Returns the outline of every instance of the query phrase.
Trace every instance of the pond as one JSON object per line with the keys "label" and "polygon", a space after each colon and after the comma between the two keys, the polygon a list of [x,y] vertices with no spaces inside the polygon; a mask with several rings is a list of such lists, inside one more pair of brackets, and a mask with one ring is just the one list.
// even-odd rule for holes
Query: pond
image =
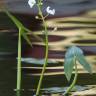
{"label": "pond", "polygon": [[[48,64],[44,77],[41,92],[46,95],[43,96],[63,96],[63,94],[66,90],[66,89],[71,82],[72,80],[68,83],[65,76],[64,75],[63,65],[65,53],[68,47],[72,45],[75,45],[79,47],[83,50],[87,60],[92,66],[93,72],[92,76],[84,70],[80,64],[78,64],[78,73],[79,71],[78,79],[76,85],[76,86],[73,90],[73,92],[68,96],[96,96],[96,91],[95,93],[96,87],[96,0],[70,0],[58,2],[58,0],[46,0],[42,11],[45,13],[45,12],[44,8],[49,5],[56,9],[56,14],[53,16],[48,16],[50,17],[46,19],[47,26],[48,24],[49,46],[49,52],[48,57],[49,55]],[[18,31],[15,26],[11,21],[6,15],[5,13],[1,12],[0,13],[0,96],[15,96],[16,92],[14,91],[16,87],[17,61],[17,55]],[[24,41],[22,37],[23,44],[22,42],[22,92],[21,96],[33,96],[36,90],[43,63],[44,63],[44,53],[45,47],[44,43],[41,42],[37,40],[30,34],[29,35],[30,39],[31,37],[32,45],[34,46],[31,47],[27,44],[25,40]],[[4,3],[8,8],[20,21],[24,23],[25,26],[31,29],[35,33],[42,38],[44,38],[44,35],[42,31],[43,27],[42,22],[39,20],[35,19],[35,15],[37,15],[37,10],[36,8],[30,9],[27,4],[26,0],[4,0]],[[1,5],[2,0],[0,2]],[[74,75],[72,75],[73,79]]]}

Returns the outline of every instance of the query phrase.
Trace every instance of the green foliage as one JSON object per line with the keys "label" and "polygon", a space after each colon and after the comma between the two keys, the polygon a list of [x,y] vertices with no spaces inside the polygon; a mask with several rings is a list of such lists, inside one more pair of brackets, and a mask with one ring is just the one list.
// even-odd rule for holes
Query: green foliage
{"label": "green foliage", "polygon": [[[20,91],[21,90],[21,36],[23,36],[24,39],[27,41],[27,43],[31,46],[32,46],[32,44],[28,36],[28,34],[27,34],[28,32],[33,32],[25,27],[21,22],[14,16],[11,13],[5,9],[4,11],[5,11],[6,14],[7,14],[8,17],[11,19],[18,29],[19,31],[19,36],[18,37],[17,91]],[[38,40],[43,41],[40,37],[33,33],[31,33],[32,35],[39,40]],[[27,33],[26,32],[27,32]],[[47,61],[46,61],[47,62]]]}
{"label": "green foliage", "polygon": [[21,29],[21,34],[23,37],[31,47],[32,45],[32,44],[30,40],[29,41],[29,37],[28,37],[23,29]]}
{"label": "green foliage", "polygon": [[92,73],[92,70],[90,65],[86,60],[83,54],[83,51],[79,48],[75,46],[73,46],[69,48],[65,55],[65,59],[64,68],[65,75],[68,81],[70,81],[73,69],[74,66],[77,60],[82,66],[83,66],[85,70],[86,70],[90,73]]}
{"label": "green foliage", "polygon": [[67,58],[69,59],[65,59],[64,69],[66,77],[68,81],[70,80],[73,69],[74,65],[74,59],[72,58]]}
{"label": "green foliage", "polygon": [[77,59],[79,62],[84,68],[86,70],[90,73],[92,73],[91,67],[89,63],[88,63],[83,55],[79,55],[78,54]]}
{"label": "green foliage", "polygon": [[[30,33],[36,38],[41,41],[43,41],[40,37],[35,34],[30,30],[25,27],[16,17],[12,15],[9,11],[5,10],[5,12],[8,16],[13,22],[19,30],[20,27],[21,31],[21,34],[23,37],[31,47],[32,45],[32,44],[27,34],[28,32],[32,32]],[[27,32],[27,33],[26,34],[26,32]]]}
{"label": "green foliage", "polygon": [[25,28],[21,22],[14,16],[8,11],[6,9],[5,12],[8,16],[13,22],[19,30],[20,29],[21,29],[20,33],[21,31],[21,34],[28,43],[28,45],[29,43],[31,47],[32,46],[31,42],[28,37],[26,33],[24,32],[26,32]]}
{"label": "green foliage", "polygon": [[5,12],[8,16],[14,23],[18,28],[19,30],[19,28],[23,28],[24,27],[20,21],[8,11],[6,9]]}

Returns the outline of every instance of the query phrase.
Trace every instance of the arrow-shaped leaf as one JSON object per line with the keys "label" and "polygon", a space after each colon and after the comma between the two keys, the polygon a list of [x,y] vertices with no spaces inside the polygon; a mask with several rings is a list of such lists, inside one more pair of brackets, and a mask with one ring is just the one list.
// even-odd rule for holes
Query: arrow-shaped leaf
{"label": "arrow-shaped leaf", "polygon": [[86,70],[90,73],[92,73],[92,69],[89,63],[88,63],[83,55],[79,55],[76,57],[79,62],[84,68]]}
{"label": "arrow-shaped leaf", "polygon": [[65,55],[66,58],[70,58],[78,55],[79,53],[79,55],[83,54],[83,51],[79,48],[75,46],[73,46],[69,48],[68,49]]}
{"label": "arrow-shaped leaf", "polygon": [[32,32],[30,29],[25,28],[23,29],[27,32],[30,32],[34,37],[43,42],[43,39],[37,35],[37,34]]}
{"label": "arrow-shaped leaf", "polygon": [[24,31],[29,32],[31,32],[31,33],[33,36],[41,41],[42,41],[42,39],[34,33],[33,34],[32,31],[26,28],[16,17],[12,15],[9,11],[5,10],[5,12],[8,16],[14,23],[19,29],[21,27]]}
{"label": "arrow-shaped leaf", "polygon": [[24,31],[22,28],[21,33],[21,34],[23,37],[32,48],[32,44],[31,41],[28,36]]}
{"label": "arrow-shaped leaf", "polygon": [[74,65],[74,58],[68,58],[66,59],[65,57],[64,69],[65,75],[68,81],[70,81],[70,80],[72,73]]}
{"label": "arrow-shaped leaf", "polygon": [[[76,62],[77,59],[79,62],[85,69],[86,70],[90,73],[92,73],[92,70],[90,65],[86,60],[83,54],[83,51],[79,48],[75,46],[73,46],[69,48],[65,55],[65,62],[64,67],[65,75],[68,81],[70,80],[72,73],[74,65]],[[75,61],[74,59],[75,57]]]}
{"label": "arrow-shaped leaf", "polygon": [[8,16],[14,23],[18,28],[22,27],[23,28],[24,27],[20,21],[8,11],[6,9],[5,12]]}

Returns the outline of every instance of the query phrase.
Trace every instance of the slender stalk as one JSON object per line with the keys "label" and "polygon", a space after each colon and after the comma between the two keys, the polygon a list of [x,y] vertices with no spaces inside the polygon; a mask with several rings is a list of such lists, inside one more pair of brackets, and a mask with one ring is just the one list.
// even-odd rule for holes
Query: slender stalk
{"label": "slender stalk", "polygon": [[40,96],[39,93],[40,93],[40,89],[41,87],[44,74],[46,67],[48,59],[48,36],[47,25],[45,21],[44,17],[41,10],[41,6],[39,5],[41,2],[41,0],[39,0],[38,3],[37,7],[38,5],[39,14],[41,17],[43,22],[45,33],[45,45],[46,49],[45,54],[45,62],[43,66],[43,67],[39,81],[38,86],[36,92],[36,96]]}
{"label": "slender stalk", "polygon": [[19,32],[18,41],[18,57],[17,70],[17,91],[20,91],[21,87],[21,28],[19,28]]}
{"label": "slender stalk", "polygon": [[66,94],[70,92],[76,83],[78,74],[77,66],[76,61],[76,57],[74,58],[75,70],[75,74],[74,79],[72,83],[68,88],[65,93],[64,96],[66,96]]}
{"label": "slender stalk", "polygon": [[20,96],[20,90],[18,91],[16,91],[16,96]]}

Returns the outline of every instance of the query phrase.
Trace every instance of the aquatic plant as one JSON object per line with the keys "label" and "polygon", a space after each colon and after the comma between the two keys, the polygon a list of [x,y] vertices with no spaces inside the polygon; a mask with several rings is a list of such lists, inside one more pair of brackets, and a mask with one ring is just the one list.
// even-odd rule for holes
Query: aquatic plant
{"label": "aquatic plant", "polygon": [[13,22],[15,24],[19,31],[18,36],[18,52],[17,65],[17,85],[16,90],[18,95],[21,90],[21,47],[22,43],[21,36],[23,36],[23,37],[32,48],[32,44],[27,34],[29,32],[31,32],[31,33],[33,36],[41,41],[42,39],[35,34],[33,33],[32,32],[32,31],[27,28],[14,16],[7,10],[4,9],[4,11],[7,15]]}
{"label": "aquatic plant", "polygon": [[43,0],[38,0],[36,4],[36,1],[34,0],[29,0],[28,3],[31,9],[34,5],[37,5],[38,11],[39,12],[38,15],[40,15],[36,17],[41,20],[42,20],[44,28],[45,40],[45,48],[46,46],[45,53],[45,62],[43,66],[43,67],[40,78],[37,89],[36,94],[36,96],[38,96],[40,92],[40,89],[41,87],[44,74],[47,64],[48,60],[48,32],[47,25],[45,21],[46,18],[49,14],[54,15],[55,13],[55,9],[53,9],[51,10],[49,5],[46,9],[47,14],[48,15],[44,16],[42,10]]}
{"label": "aquatic plant", "polygon": [[[79,48],[75,46],[71,46],[73,47],[70,47],[67,51],[65,55],[65,59],[64,68],[65,75],[68,81],[70,81],[72,74],[74,65],[75,67],[75,75],[73,80],[71,84],[67,90],[64,94],[65,95],[71,91],[75,84],[76,83],[78,74],[77,61],[82,65],[85,69],[86,70],[90,73],[92,73],[92,70],[90,65],[86,60],[84,56],[83,51]],[[40,92],[41,84],[42,86],[42,81],[44,76],[44,72],[45,72],[48,61],[48,32],[47,25],[45,20],[48,15],[54,15],[55,13],[55,9],[51,9],[51,7],[49,6],[45,9],[47,13],[46,14],[44,17],[42,10],[43,4],[43,0],[36,0],[38,1],[33,0],[29,0],[28,3],[31,9],[32,8],[33,8],[35,4],[37,6],[38,10],[38,16],[36,16],[36,19],[38,19],[42,20],[44,28],[44,32],[45,38],[44,42],[45,46],[45,55],[43,67],[39,81],[36,92],[36,96],[39,96]],[[28,44],[32,46],[32,44],[29,37],[28,36],[26,32],[31,32],[31,30],[30,30],[23,25],[16,17],[12,15],[9,11],[5,10],[6,15],[7,14],[17,27],[19,31],[18,36],[18,57],[17,61],[18,59],[17,68],[17,85],[16,90],[18,93],[21,89],[21,47],[22,43],[21,36],[25,37],[24,38],[28,43]],[[38,37],[38,36],[33,33],[30,33],[34,36],[40,40],[42,40],[42,39]]]}
{"label": "aquatic plant", "polygon": [[90,73],[92,73],[92,70],[90,65],[86,60],[84,56],[83,51],[79,48],[75,46],[71,46],[67,51],[65,55],[65,59],[64,68],[65,75],[68,81],[70,81],[72,74],[74,65],[75,67],[75,74],[74,72],[75,75],[73,80],[72,83],[64,94],[65,94],[65,95],[71,91],[75,84],[76,83],[78,74],[77,61],[83,66],[85,70],[86,70]]}

